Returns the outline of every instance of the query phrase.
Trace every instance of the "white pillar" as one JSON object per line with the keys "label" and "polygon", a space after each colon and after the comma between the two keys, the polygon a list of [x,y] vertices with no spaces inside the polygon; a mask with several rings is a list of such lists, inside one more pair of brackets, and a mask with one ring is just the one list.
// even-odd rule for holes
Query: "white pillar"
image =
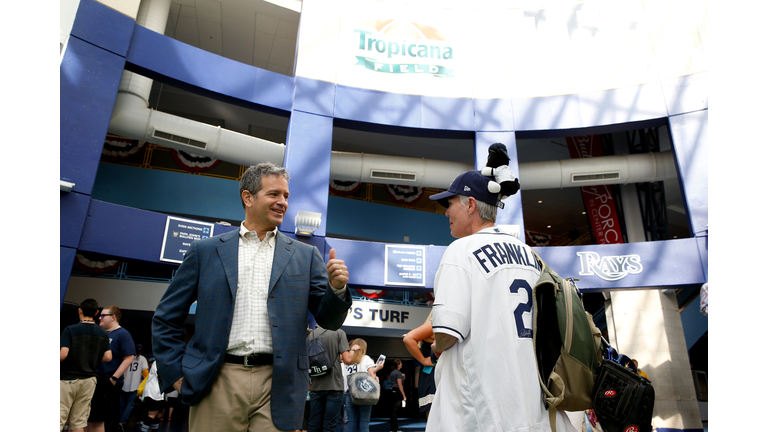
{"label": "white pillar", "polygon": [[[619,352],[637,360],[639,367],[649,376],[655,391],[653,426],[657,428],[690,429],[702,429],[702,424],[681,319],[675,294],[658,289],[639,289],[612,291],[606,303],[606,316],[611,343]],[[635,187],[631,185],[622,188],[622,198],[624,205],[629,243],[645,241]]]}

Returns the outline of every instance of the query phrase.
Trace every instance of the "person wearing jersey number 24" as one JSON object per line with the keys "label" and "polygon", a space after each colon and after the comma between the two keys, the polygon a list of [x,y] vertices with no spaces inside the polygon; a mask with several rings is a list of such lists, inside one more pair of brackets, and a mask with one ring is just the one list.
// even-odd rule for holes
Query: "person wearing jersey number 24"
{"label": "person wearing jersey number 24", "polygon": [[[501,200],[501,194],[490,192],[489,183],[495,179],[481,175],[481,171],[468,171],[458,176],[446,191],[429,197],[445,207],[452,236],[458,238],[446,248],[434,280],[435,297],[431,323],[435,338],[432,349],[439,357],[435,367],[436,390],[426,428],[427,432],[509,431],[526,432],[550,431],[551,427],[546,407],[542,403],[532,339],[532,288],[538,280],[541,270],[529,246],[494,225]],[[558,431],[576,432],[564,413],[558,412],[556,426]]]}

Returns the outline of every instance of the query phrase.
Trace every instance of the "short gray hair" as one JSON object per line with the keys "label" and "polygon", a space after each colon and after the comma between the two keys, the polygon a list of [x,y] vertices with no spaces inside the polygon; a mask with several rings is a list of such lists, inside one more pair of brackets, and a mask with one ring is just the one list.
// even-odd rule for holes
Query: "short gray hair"
{"label": "short gray hair", "polygon": [[[497,215],[497,207],[479,200],[476,201],[479,217],[480,215],[481,219],[495,223]],[[467,205],[469,201],[469,196],[459,195],[460,201],[463,206]]]}
{"label": "short gray hair", "polygon": [[290,178],[290,175],[285,168],[277,166],[269,162],[265,162],[248,168],[241,177],[239,190],[241,199],[241,204],[245,210],[245,204],[242,200],[242,192],[248,190],[254,197],[261,190],[262,186],[261,179],[265,176],[273,175],[282,176],[287,182]]}

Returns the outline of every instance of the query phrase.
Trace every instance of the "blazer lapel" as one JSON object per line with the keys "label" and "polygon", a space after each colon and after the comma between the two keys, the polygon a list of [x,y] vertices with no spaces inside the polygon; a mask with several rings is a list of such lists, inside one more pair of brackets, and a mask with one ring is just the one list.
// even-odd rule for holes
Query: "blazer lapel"
{"label": "blazer lapel", "polygon": [[276,282],[285,270],[294,252],[294,249],[292,245],[293,240],[283,234],[278,229],[275,241],[275,251],[270,279],[268,292],[271,294]]}
{"label": "blazer lapel", "polygon": [[238,283],[238,259],[239,237],[239,230],[234,230],[220,236],[220,242],[217,246],[217,251],[221,260],[225,275],[227,279],[232,297],[235,300]]}

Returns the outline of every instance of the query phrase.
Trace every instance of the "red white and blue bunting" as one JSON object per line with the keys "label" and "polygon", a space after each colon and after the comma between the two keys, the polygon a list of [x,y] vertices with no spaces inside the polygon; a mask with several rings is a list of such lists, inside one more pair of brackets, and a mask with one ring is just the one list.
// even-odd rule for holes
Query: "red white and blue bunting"
{"label": "red white and blue bunting", "polygon": [[372,299],[377,299],[382,297],[389,291],[380,290],[358,289],[357,290],[358,292],[365,297]]}
{"label": "red white and blue bunting", "polygon": [[117,260],[113,260],[97,261],[86,258],[83,254],[76,254],[76,258],[74,263],[76,268],[82,272],[91,274],[98,273],[104,273],[112,271],[116,269],[121,265],[121,261]]}
{"label": "red white and blue bunting", "polygon": [[362,182],[346,181],[330,180],[330,189],[334,195],[343,196],[348,196],[356,194],[359,189],[362,185]]}
{"label": "red white and blue bunting", "polygon": [[388,184],[387,186],[387,190],[391,198],[395,201],[402,204],[409,204],[418,201],[424,193],[424,189],[422,188],[411,186],[396,185]]}
{"label": "red white and blue bunting", "polygon": [[124,158],[133,155],[143,148],[145,141],[134,140],[108,135],[105,140],[102,152],[103,156],[111,157]]}
{"label": "red white and blue bunting", "polygon": [[525,235],[526,233],[526,243],[529,245],[538,247],[539,246],[548,246],[552,239],[551,235],[536,232],[528,231],[526,229]]}
{"label": "red white and blue bunting", "polygon": [[179,150],[172,149],[172,154],[174,159],[179,166],[185,170],[191,172],[200,172],[212,169],[220,163],[220,160]]}

